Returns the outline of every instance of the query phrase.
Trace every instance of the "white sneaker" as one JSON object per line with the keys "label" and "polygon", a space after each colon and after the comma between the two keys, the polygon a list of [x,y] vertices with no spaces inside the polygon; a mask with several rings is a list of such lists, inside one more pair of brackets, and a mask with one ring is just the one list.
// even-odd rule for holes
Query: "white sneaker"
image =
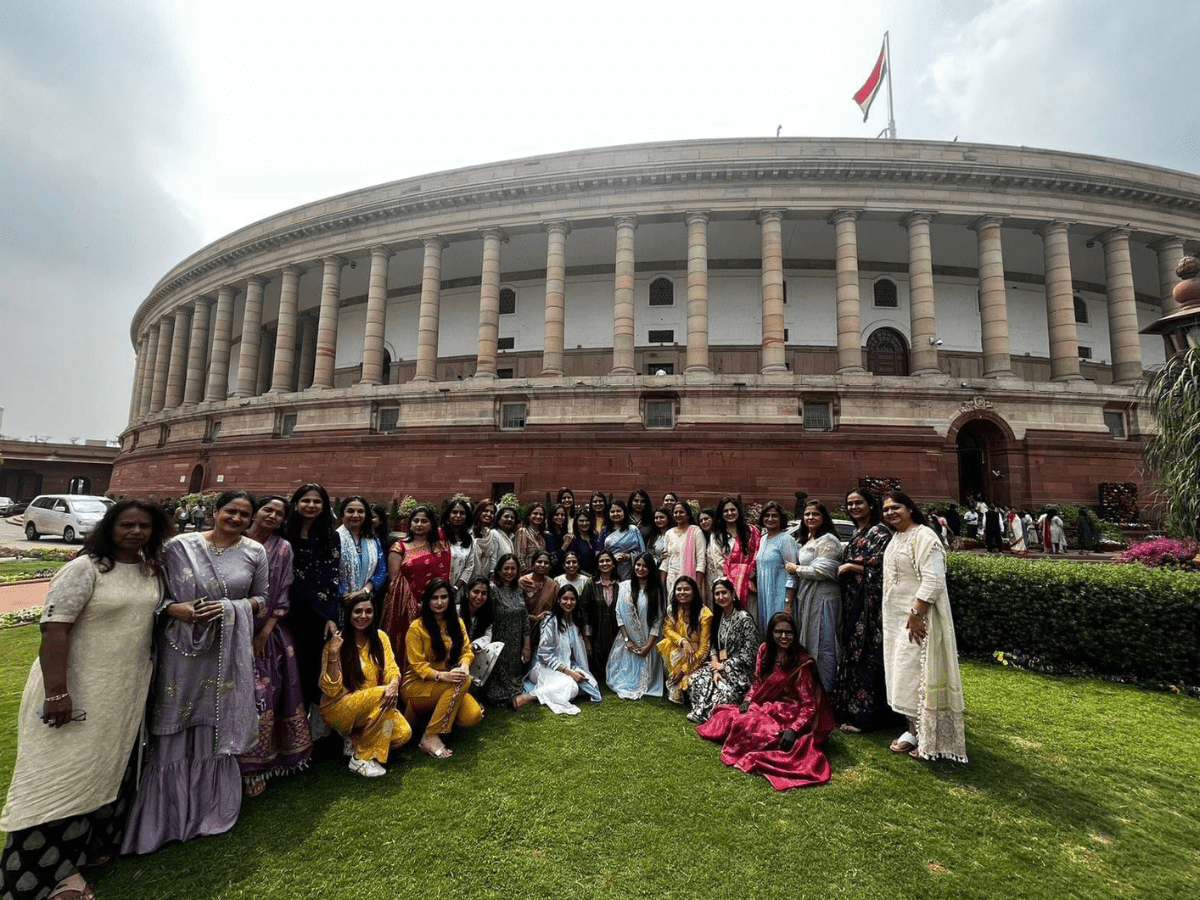
{"label": "white sneaker", "polygon": [[362,760],[351,757],[348,767],[351,771],[364,777],[370,778],[382,776],[386,773],[385,768],[374,760]]}

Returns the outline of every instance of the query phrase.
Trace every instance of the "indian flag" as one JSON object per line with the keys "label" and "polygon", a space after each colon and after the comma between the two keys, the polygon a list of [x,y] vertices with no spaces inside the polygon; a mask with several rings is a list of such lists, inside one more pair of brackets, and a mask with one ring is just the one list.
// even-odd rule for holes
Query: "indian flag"
{"label": "indian flag", "polygon": [[864,123],[868,117],[870,108],[882,85],[887,71],[886,48],[886,39],[884,44],[881,48],[878,58],[868,78],[861,88],[855,93],[853,98],[862,110],[864,115]]}

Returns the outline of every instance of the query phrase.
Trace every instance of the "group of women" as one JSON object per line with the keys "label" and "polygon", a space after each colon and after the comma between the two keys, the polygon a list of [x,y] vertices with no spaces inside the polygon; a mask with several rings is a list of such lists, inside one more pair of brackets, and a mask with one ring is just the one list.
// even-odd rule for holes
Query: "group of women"
{"label": "group of women", "polygon": [[965,760],[961,692],[941,546],[911,499],[898,491],[884,495],[882,527],[876,498],[856,489],[845,500],[857,530],[844,554],[827,508],[810,500],[794,537],[782,506],[768,502],[753,525],[735,496],[700,514],[671,494],[656,511],[641,489],[624,502],[596,491],[582,510],[564,488],[553,511],[535,503],[519,518],[516,508],[455,497],[442,512],[423,505],[409,511],[405,533],[393,535],[383,509],[356,495],[342,499],[336,516],[323,486],[305,483],[289,498],[230,490],[216,499],[211,530],[170,537],[170,523],[156,505],[138,499],[116,502],[80,554],[53,579],[42,615],[42,651],[30,674],[21,706],[17,765],[0,825],[8,832],[0,876],[14,898],[90,898],[83,872],[119,853],[149,853],[166,843],[232,829],[243,798],[259,796],[270,778],[303,769],[318,746],[337,747],[361,777],[381,776],[392,751],[410,742],[437,760],[454,755],[446,736],[482,721],[485,706],[519,709],[535,701],[557,713],[578,714],[580,700],[600,701],[602,684],[623,700],[660,695],[685,706],[700,735],[723,743],[721,759],[782,789],[829,780],[823,745],[836,722],[847,733],[877,729],[900,712],[908,728],[891,749],[923,758]]}

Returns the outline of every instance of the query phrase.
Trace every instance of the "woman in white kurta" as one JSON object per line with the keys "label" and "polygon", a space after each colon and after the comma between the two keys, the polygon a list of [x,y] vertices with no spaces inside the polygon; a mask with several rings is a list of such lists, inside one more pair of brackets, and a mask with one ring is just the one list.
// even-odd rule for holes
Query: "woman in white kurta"
{"label": "woman in white kurta", "polygon": [[676,502],[670,511],[676,525],[665,532],[665,550],[662,562],[664,573],[664,596],[671,598],[675,581],[682,575],[687,575],[700,584],[706,584],[707,546],[703,533],[695,523],[691,508],[686,503]]}
{"label": "woman in white kurta", "polygon": [[661,636],[665,607],[658,570],[651,552],[644,552],[633,561],[633,579],[620,583],[616,611],[618,633],[607,661],[606,683],[621,699],[636,700],[646,695],[661,697],[663,692],[663,668],[661,656],[655,648]]}
{"label": "woman in white kurta", "polygon": [[542,623],[537,654],[525,681],[525,689],[555,713],[577,715],[581,709],[572,702],[581,694],[596,702],[602,700],[598,685],[590,670],[581,627],[583,620],[579,607],[579,596],[575,587],[568,583],[559,588],[551,612]]}
{"label": "woman in white kurta", "polygon": [[78,868],[102,862],[119,848],[135,772],[130,759],[137,738],[152,674],[152,635],[163,584],[155,571],[169,524],[163,512],[147,501],[125,500],[111,507],[90,537],[83,553],[63,567],[51,582],[41,616],[42,648],[28,676],[19,712],[17,761],[0,825],[8,834],[0,869],[0,895],[20,898],[46,896],[54,889],[85,892],[89,890]]}
{"label": "woman in white kurta", "polygon": [[931,760],[945,758],[967,763],[963,715],[963,700],[952,614],[945,584],[945,549],[935,533],[925,525],[925,518],[910,497],[899,491],[889,491],[883,495],[883,520],[895,533],[885,551],[883,569],[884,664],[888,705],[908,719],[909,729],[890,746],[894,753],[908,752],[916,758]]}

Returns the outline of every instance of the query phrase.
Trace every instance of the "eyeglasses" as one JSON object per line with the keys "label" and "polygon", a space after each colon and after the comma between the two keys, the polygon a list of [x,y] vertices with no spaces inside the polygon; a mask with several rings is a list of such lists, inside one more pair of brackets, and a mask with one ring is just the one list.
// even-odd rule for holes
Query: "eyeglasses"
{"label": "eyeglasses", "polygon": [[[72,711],[72,714],[69,721],[76,722],[82,722],[86,721],[87,715],[86,711],[81,709],[77,709]],[[44,707],[37,709],[36,715],[40,719],[45,721]]]}
{"label": "eyeglasses", "polygon": [[772,634],[776,636],[794,636],[794,631],[790,630],[781,630],[777,629],[772,631]]}

